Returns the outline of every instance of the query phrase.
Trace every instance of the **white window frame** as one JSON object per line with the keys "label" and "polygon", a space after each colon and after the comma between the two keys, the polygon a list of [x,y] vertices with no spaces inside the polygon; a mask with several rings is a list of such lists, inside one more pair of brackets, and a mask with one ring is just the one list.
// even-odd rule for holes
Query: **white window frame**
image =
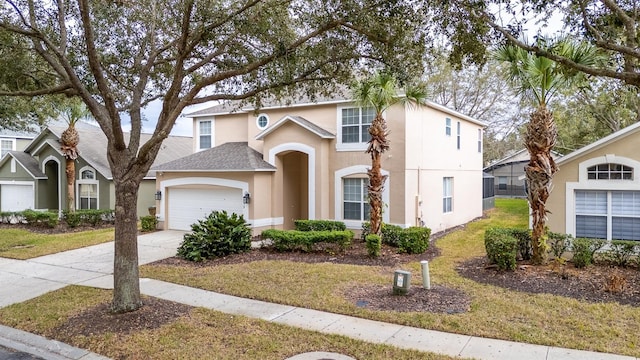
{"label": "white window frame", "polygon": [[457,149],[460,150],[461,148],[461,123],[459,120],[457,123],[457,131],[456,129],[457,137],[456,139],[457,143]]}
{"label": "white window frame", "polygon": [[[268,127],[270,123],[270,119],[268,115],[264,113],[260,113],[256,118],[256,126],[259,130],[263,130],[267,128]],[[262,117],[266,118],[266,124],[263,126],[260,125],[260,118]]]}
{"label": "white window frame", "polygon": [[[7,153],[10,151],[15,151],[16,149],[16,139],[6,138],[0,138],[0,158],[1,158]],[[11,149],[2,149],[2,146],[1,146],[3,142],[11,143]],[[4,153],[2,153],[2,151],[7,151]]]}
{"label": "white window frame", "polygon": [[452,129],[452,122],[451,118],[447,118],[449,117],[445,118],[445,134],[447,137],[451,137]]}
{"label": "white window frame", "polygon": [[[575,197],[576,191],[585,190],[598,190],[605,191],[616,190],[625,191],[629,190],[634,191],[640,191],[640,177],[635,175],[640,168],[640,162],[636,160],[612,154],[592,158],[579,163],[578,168],[578,182],[567,182],[565,185],[565,207],[566,211],[565,216],[565,233],[570,234],[575,237],[576,235],[576,218]],[[634,172],[634,179],[630,180],[614,179],[616,180],[606,180],[588,179],[588,173],[587,169],[591,166],[604,163],[612,163],[624,165],[631,167]]]}
{"label": "white window frame", "polygon": [[[76,181],[76,209],[81,209],[80,186],[83,185],[96,185],[96,209],[100,209],[100,188],[97,171],[93,167],[85,166],[79,170],[78,174],[78,178]],[[82,175],[84,171],[89,171],[93,173],[94,179],[82,179]],[[86,209],[91,209],[90,207]]]}
{"label": "white window frame", "polygon": [[[336,124],[337,132],[336,151],[363,151],[367,149],[368,143],[366,142],[362,142],[362,138],[360,138],[360,142],[347,143],[343,143],[342,140],[343,125],[342,122],[342,111],[348,109],[359,109],[359,133],[361,136],[362,128],[362,108],[354,105],[347,105],[343,106],[337,106]],[[384,117],[387,115],[383,112],[382,116]]]}
{"label": "white window frame", "polygon": [[[212,119],[203,120],[205,119],[201,120],[196,121],[196,136],[197,148],[196,146],[197,151],[200,151],[210,149],[208,148],[202,148],[201,143],[201,136],[210,136],[211,148],[215,147],[214,136],[214,120]],[[201,124],[204,123],[208,123],[206,122],[210,123],[210,134],[201,134]]]}
{"label": "white window frame", "polygon": [[[453,213],[453,195],[454,177],[443,177],[443,207],[442,209],[444,214]],[[445,185],[448,181],[450,182],[449,186]],[[447,200],[450,200],[447,207]]]}
{"label": "white window frame", "polygon": [[[367,193],[368,195],[367,183],[368,185],[368,177],[342,177],[342,210],[343,208],[342,216],[345,220],[358,221],[364,221],[368,220],[365,214],[365,208],[369,203]],[[357,180],[359,184],[361,190],[361,194],[360,199],[356,200],[351,200],[347,201],[345,197],[345,183],[350,180]],[[347,219],[345,215],[344,207],[347,202],[352,203],[357,203],[360,207],[360,214],[359,219]]]}
{"label": "white window frame", "polygon": [[482,153],[482,140],[483,135],[482,133],[482,129],[478,129],[478,149],[478,153]]}
{"label": "white window frame", "polygon": [[[356,175],[366,177],[367,172],[371,165],[356,165],[344,168],[335,171],[334,176],[334,215],[335,219],[344,222],[348,229],[361,229],[363,221],[351,220],[344,220],[343,213],[343,188],[342,186],[344,177],[348,177]],[[389,171],[382,169],[381,172],[386,178],[382,195],[382,199],[384,206],[382,216],[383,222],[390,223],[390,212],[393,205],[390,202],[390,180]]]}
{"label": "white window frame", "polygon": [[[623,217],[628,218],[639,218],[640,216],[636,215],[628,215],[614,214],[613,197],[613,192],[626,192],[623,190],[612,189],[608,190],[576,190],[574,193],[574,197],[577,192],[583,192],[596,191],[604,193],[606,197],[606,209],[605,213],[580,213],[576,210],[575,216],[576,217],[575,233],[577,237],[577,216],[581,215],[586,216],[591,216],[604,218],[606,221],[606,240],[613,240],[613,218],[619,218]],[[637,239],[632,241],[638,241]]]}

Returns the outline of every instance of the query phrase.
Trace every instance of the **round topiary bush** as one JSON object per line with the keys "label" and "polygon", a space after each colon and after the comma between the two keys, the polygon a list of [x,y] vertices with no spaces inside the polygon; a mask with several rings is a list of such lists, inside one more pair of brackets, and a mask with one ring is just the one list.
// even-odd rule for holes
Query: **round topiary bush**
{"label": "round topiary bush", "polygon": [[228,215],[226,211],[213,211],[208,217],[191,225],[192,232],[184,235],[183,241],[178,249],[177,255],[185,259],[193,261],[199,261],[248,251],[251,247],[251,231],[248,226],[242,215],[238,215],[234,213]]}

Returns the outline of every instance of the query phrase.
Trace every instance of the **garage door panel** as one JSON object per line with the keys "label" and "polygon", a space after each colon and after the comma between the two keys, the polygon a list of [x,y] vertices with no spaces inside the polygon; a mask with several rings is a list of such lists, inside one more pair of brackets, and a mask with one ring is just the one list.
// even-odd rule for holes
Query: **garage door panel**
{"label": "garage door panel", "polygon": [[2,184],[0,187],[0,207],[1,211],[22,211],[28,209],[34,209],[34,187],[30,184],[23,185],[11,184]]}
{"label": "garage door panel", "polygon": [[215,210],[219,211],[224,210],[231,213],[243,214],[244,206],[242,203],[242,189],[220,187],[213,189],[197,189],[177,188],[168,190],[168,213],[169,228],[179,230],[192,230],[190,225],[205,217]]}

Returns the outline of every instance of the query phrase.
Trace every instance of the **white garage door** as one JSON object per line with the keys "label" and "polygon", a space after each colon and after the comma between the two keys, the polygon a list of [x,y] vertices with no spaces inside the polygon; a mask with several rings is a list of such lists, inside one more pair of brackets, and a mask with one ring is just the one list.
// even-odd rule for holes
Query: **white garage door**
{"label": "white garage door", "polygon": [[242,202],[242,189],[223,187],[215,187],[217,188],[199,189],[168,188],[168,228],[178,230],[192,230],[190,225],[207,216],[214,210],[225,210],[229,213],[243,214],[244,206]]}
{"label": "white garage door", "polygon": [[33,185],[2,184],[0,187],[0,211],[22,211],[28,209],[34,209],[34,190]]}

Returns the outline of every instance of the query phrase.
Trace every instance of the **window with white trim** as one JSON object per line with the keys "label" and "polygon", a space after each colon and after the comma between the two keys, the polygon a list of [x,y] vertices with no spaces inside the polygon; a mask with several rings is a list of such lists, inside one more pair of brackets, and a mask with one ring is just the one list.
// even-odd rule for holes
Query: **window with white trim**
{"label": "window with white trim", "polygon": [[597,238],[611,240],[640,240],[640,191],[615,191],[593,190],[575,190],[576,237]]}
{"label": "window with white trim", "polygon": [[447,213],[452,212],[453,194],[453,177],[443,177],[443,213]]}
{"label": "window with white trim", "polygon": [[213,133],[212,128],[212,120],[202,120],[198,122],[198,150],[208,149],[212,147],[213,141],[212,137]]}
{"label": "window with white trim", "polygon": [[376,113],[374,108],[341,108],[341,142],[344,144],[359,144],[366,143],[370,140],[369,128],[372,122],[375,117]]}
{"label": "window with white trim", "polygon": [[450,118],[446,118],[445,121],[445,135],[447,136],[451,136],[451,120]]}
{"label": "window with white trim", "polygon": [[96,175],[95,170],[90,168],[84,168],[80,170],[80,178],[77,182],[77,201],[79,209],[98,209],[98,181]]}
{"label": "window with white trim", "polygon": [[461,123],[459,122],[457,122],[457,149],[459,150],[461,147]]}
{"label": "window with white trim", "polygon": [[478,129],[478,136],[477,149],[478,153],[481,153],[482,151],[482,129]]}
{"label": "window with white trim", "polygon": [[369,219],[369,206],[367,193],[368,179],[366,178],[343,178],[343,220],[356,220],[363,221]]}
{"label": "window with white trim", "polygon": [[256,119],[256,126],[257,126],[259,130],[264,130],[269,124],[269,119],[268,115],[264,114],[259,114]]}
{"label": "window with white trim", "polygon": [[0,139],[0,158],[4,157],[4,155],[11,151],[15,150],[15,140],[13,139]]}
{"label": "window with white trim", "polygon": [[633,180],[633,168],[625,165],[612,163],[605,163],[592,166],[587,168],[587,178],[590,180]]}

